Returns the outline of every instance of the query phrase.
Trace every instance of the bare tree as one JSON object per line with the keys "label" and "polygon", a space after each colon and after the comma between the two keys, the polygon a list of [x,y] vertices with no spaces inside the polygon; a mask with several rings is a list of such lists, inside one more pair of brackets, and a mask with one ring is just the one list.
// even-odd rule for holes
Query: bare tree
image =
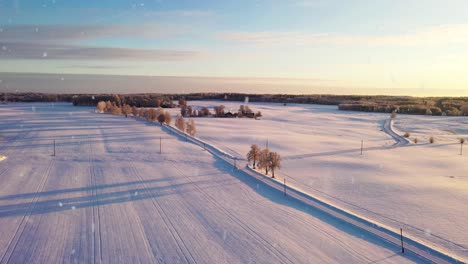
{"label": "bare tree", "polygon": [[186,113],[187,116],[192,117],[190,116],[194,115],[192,106],[187,106]]}
{"label": "bare tree", "polygon": [[186,128],[186,124],[184,119],[183,116],[179,115],[178,114],[175,121],[175,125],[180,131],[185,132]]}
{"label": "bare tree", "polygon": [[262,117],[262,115],[261,111],[257,111],[257,113],[255,115],[255,119],[259,119],[257,118]]}
{"label": "bare tree", "polygon": [[272,173],[272,178],[275,178],[275,170],[281,168],[281,159],[280,155],[276,152],[270,152],[268,156],[268,161],[270,169]]}
{"label": "bare tree", "polygon": [[195,136],[196,132],[195,123],[193,119],[191,119],[187,122],[186,126],[186,130],[189,135],[194,136]]}
{"label": "bare tree", "polygon": [[187,103],[185,99],[184,98],[180,98],[178,102],[180,107],[183,108],[181,107],[186,107],[187,105]]}
{"label": "bare tree", "polygon": [[200,111],[199,112],[199,116],[207,116],[211,114],[208,108],[206,107],[202,107]]}
{"label": "bare tree", "polygon": [[224,117],[225,106],[223,105],[221,105],[217,107],[214,107],[215,115],[217,117]]}
{"label": "bare tree", "polygon": [[462,106],[461,109],[461,115],[466,116],[468,116],[468,104],[466,104]]}
{"label": "bare tree", "polygon": [[126,116],[124,117],[128,117],[128,116],[131,112],[132,110],[130,106],[126,104],[124,104],[124,106],[122,108],[122,113]]}
{"label": "bare tree", "polygon": [[162,100],[160,98],[156,98],[155,100],[154,98],[154,103],[155,107],[160,107],[161,105]]}
{"label": "bare tree", "polygon": [[151,108],[147,111],[146,118],[147,120],[152,122],[156,120],[157,114],[157,110],[153,109],[155,108]]}
{"label": "bare tree", "polygon": [[253,168],[256,169],[256,163],[259,158],[261,150],[260,149],[256,144],[252,144],[254,145],[251,145],[251,148],[247,155],[247,158],[248,162],[253,162]]}
{"label": "bare tree", "polygon": [[265,173],[267,176],[270,168],[269,163],[269,155],[270,151],[268,149],[264,149],[260,151],[260,153],[258,163],[257,165],[259,169],[265,169]]}
{"label": "bare tree", "polygon": [[139,112],[137,107],[135,106],[133,106],[132,109],[132,113],[134,117],[137,117]]}
{"label": "bare tree", "polygon": [[121,115],[122,113],[121,108],[117,106],[113,106],[112,110],[112,114],[115,115]]}
{"label": "bare tree", "polygon": [[162,126],[165,121],[165,117],[164,113],[162,113],[158,115],[157,119],[161,126]]}
{"label": "bare tree", "polygon": [[106,106],[104,111],[110,113],[112,113],[113,106],[115,106],[110,102],[112,101],[106,101]]}
{"label": "bare tree", "polygon": [[168,125],[170,125],[172,118],[171,114],[170,113],[166,111],[165,113],[164,111],[164,115],[165,119],[164,122]]}
{"label": "bare tree", "polygon": [[141,107],[138,113],[138,116],[141,118],[146,118],[146,109],[143,107]]}
{"label": "bare tree", "polygon": [[99,113],[103,113],[106,108],[106,102],[102,101],[101,101],[97,104],[97,110]]}

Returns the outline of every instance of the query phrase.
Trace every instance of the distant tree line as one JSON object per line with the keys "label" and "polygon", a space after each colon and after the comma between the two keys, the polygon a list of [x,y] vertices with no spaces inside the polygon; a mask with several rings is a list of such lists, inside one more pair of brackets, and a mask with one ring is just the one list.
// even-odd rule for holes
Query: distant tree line
{"label": "distant tree line", "polygon": [[397,100],[393,98],[389,100],[379,100],[352,102],[343,103],[338,106],[340,110],[389,113],[396,112],[402,114],[429,115],[438,116],[446,115],[449,116],[468,116],[468,98],[459,98],[455,99],[451,98],[411,98],[413,97]]}
{"label": "distant tree line", "polygon": [[[233,101],[266,102],[280,103],[286,105],[290,103],[332,105],[337,105],[340,110],[365,111],[368,112],[389,112],[396,111],[402,114],[437,115],[462,116],[468,116],[468,97],[421,97],[399,96],[376,96],[354,95],[298,95],[276,94],[256,94],[234,93],[203,93],[181,94],[127,94],[123,95],[101,94],[52,94],[30,93],[4,93],[4,98],[0,101],[21,102],[71,102],[77,106],[95,106],[98,101],[110,101],[121,107],[125,104],[138,107],[158,107],[165,108],[178,107],[173,102],[179,100],[179,104],[181,106],[180,102],[184,102],[186,114],[180,113],[184,116],[204,116],[211,115],[208,109],[204,109],[196,110],[187,106],[187,101],[196,100],[216,100]],[[232,115],[236,114],[231,112]]]}
{"label": "distant tree line", "polygon": [[32,93],[0,93],[0,102],[72,102],[73,98],[73,95],[67,94],[54,94]]}
{"label": "distant tree line", "polygon": [[173,108],[177,106],[173,102],[173,96],[159,95],[144,95],[75,95],[72,101],[74,106],[95,106],[96,102],[103,101],[109,101],[115,104],[116,106],[121,107],[126,104],[130,106],[142,107]]}

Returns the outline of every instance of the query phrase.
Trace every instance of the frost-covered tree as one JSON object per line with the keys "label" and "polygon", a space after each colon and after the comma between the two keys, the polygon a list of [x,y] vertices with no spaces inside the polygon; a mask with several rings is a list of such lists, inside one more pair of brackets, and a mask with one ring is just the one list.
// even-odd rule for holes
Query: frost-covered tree
{"label": "frost-covered tree", "polygon": [[152,122],[156,120],[157,115],[157,111],[153,108],[152,108],[148,110],[146,120],[147,118],[147,120]]}
{"label": "frost-covered tree", "polygon": [[172,118],[171,114],[170,113],[166,111],[165,113],[164,111],[164,119],[165,117],[164,122],[168,125],[170,125]]}
{"label": "frost-covered tree", "polygon": [[99,113],[103,113],[105,111],[106,107],[106,102],[102,101],[100,101],[97,105],[97,110]]}
{"label": "frost-covered tree", "polygon": [[137,107],[135,106],[133,106],[132,109],[132,113],[134,117],[137,117],[139,112]]}
{"label": "frost-covered tree", "polygon": [[175,121],[175,125],[180,131],[185,132],[186,128],[186,124],[184,119],[183,116],[179,115],[178,114]]}
{"label": "frost-covered tree", "polygon": [[270,168],[269,163],[269,155],[270,151],[268,149],[264,149],[260,151],[260,153],[257,166],[258,166],[259,169],[265,169],[265,173],[267,176]]}
{"label": "frost-covered tree", "polygon": [[121,115],[122,113],[122,112],[121,108],[117,106],[113,106],[112,110],[112,114],[115,115]]}
{"label": "frost-covered tree", "polygon": [[111,101],[106,101],[106,106],[104,111],[110,113],[112,113],[112,110],[114,106]]}
{"label": "frost-covered tree", "polygon": [[251,145],[251,149],[250,150],[247,154],[247,158],[248,162],[253,162],[253,168],[256,169],[256,163],[259,158],[261,150],[256,144],[252,144],[254,145]]}
{"label": "frost-covered tree", "polygon": [[268,156],[268,161],[269,167],[272,173],[272,178],[275,178],[275,170],[281,168],[281,159],[280,155],[276,152],[270,152]]}
{"label": "frost-covered tree", "polygon": [[139,110],[138,116],[141,118],[146,118],[146,109],[143,107],[142,106]]}
{"label": "frost-covered tree", "polygon": [[225,113],[224,114],[225,108],[225,106],[223,105],[219,105],[221,106],[214,107],[215,115],[217,117],[224,117]]}
{"label": "frost-covered tree", "polygon": [[128,117],[128,116],[131,112],[132,110],[130,106],[126,104],[124,104],[122,108],[122,113],[126,116],[124,117]]}
{"label": "frost-covered tree", "polygon": [[193,119],[190,119],[186,124],[186,131],[189,135],[194,136],[195,136],[196,132],[196,130],[195,123]]}

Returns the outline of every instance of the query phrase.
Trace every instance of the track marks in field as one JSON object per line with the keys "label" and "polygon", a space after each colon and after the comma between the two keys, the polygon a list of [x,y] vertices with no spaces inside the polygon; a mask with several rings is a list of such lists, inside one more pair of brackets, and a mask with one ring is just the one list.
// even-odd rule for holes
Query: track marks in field
{"label": "track marks in field", "polygon": [[41,182],[36,190],[33,198],[27,213],[22,217],[20,223],[17,228],[14,235],[10,241],[6,250],[0,261],[0,263],[9,263],[12,255],[15,252],[18,242],[23,234],[25,227],[28,223],[29,218],[31,217],[31,213],[34,209],[39,198],[39,193],[43,191],[52,169],[55,163],[55,159],[52,159],[45,170],[44,175]]}

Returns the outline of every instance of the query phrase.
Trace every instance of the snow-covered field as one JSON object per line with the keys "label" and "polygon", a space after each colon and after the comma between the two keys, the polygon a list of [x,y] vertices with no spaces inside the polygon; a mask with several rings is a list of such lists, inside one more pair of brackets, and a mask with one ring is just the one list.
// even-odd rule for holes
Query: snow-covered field
{"label": "snow-covered field", "polygon": [[[407,131],[411,133],[411,140],[418,138],[419,144],[397,143],[393,137],[384,131],[384,122],[389,119],[389,114],[340,111],[334,106],[302,105],[292,104],[285,106],[281,104],[249,103],[250,108],[263,114],[262,120],[242,119],[196,118],[197,137],[208,142],[237,157],[244,160],[250,145],[255,143],[264,148],[268,139],[269,150],[279,152],[283,156],[282,168],[277,174],[279,182],[286,178],[288,183],[312,195],[353,213],[381,224],[395,230],[403,229],[405,233],[420,241],[467,260],[468,256],[468,148],[466,155],[460,156],[459,138],[464,137],[468,139],[468,117],[443,117],[398,115],[394,124],[394,131],[401,135]],[[189,105],[210,107],[224,104],[227,109],[239,109],[240,102],[190,101]],[[430,136],[435,136],[435,144],[427,144]],[[360,155],[361,140],[364,140],[364,154]]]}
{"label": "snow-covered field", "polygon": [[[68,104],[12,104],[0,106],[0,154],[7,157],[0,164],[0,263],[262,263],[393,263],[422,262],[423,260],[411,253],[400,254],[398,246],[388,243],[372,234],[289,197],[285,197],[278,191],[198,147],[163,130],[157,125],[134,119],[93,113],[92,108],[74,107]],[[356,118],[357,126],[341,129],[338,123],[347,121],[328,108],[321,119],[316,115],[303,124],[293,125],[287,115],[271,122],[272,106],[265,106],[263,121],[245,120],[205,120],[220,126],[210,128],[201,120],[197,121],[200,135],[211,135],[210,140],[223,140],[221,145],[242,153],[253,138],[263,141],[268,132],[253,136],[238,123],[237,132],[232,131],[234,122],[250,123],[253,129],[259,129],[269,122],[285,125],[268,131],[271,148],[290,156],[324,151],[322,147],[337,151],[364,136],[375,146],[390,144],[392,139],[378,131],[380,119],[371,115]],[[326,183],[319,188],[329,191],[344,189],[350,184],[350,176],[341,176],[349,183],[326,178],[317,158],[304,156],[285,164],[284,172],[295,174],[302,171],[291,162],[306,161],[314,186],[321,180]],[[326,130],[319,125],[332,124],[335,130],[331,135],[339,133],[343,135],[341,144],[333,144],[333,140],[318,145],[313,138],[295,140],[287,135],[311,135],[310,128],[315,127],[316,134],[326,140]],[[364,166],[363,178],[355,177],[353,188],[343,194],[358,193],[357,197],[368,205],[367,196],[354,190],[366,187],[363,180],[370,180],[371,167]],[[368,159],[371,153],[361,158],[349,152],[350,171],[359,168],[359,162]],[[448,230],[467,230],[453,223]],[[456,221],[458,216],[456,211],[446,218]],[[295,151],[294,144],[310,144]],[[353,132],[362,130],[364,134],[352,136]],[[427,199],[432,194],[427,192],[421,199]],[[442,200],[431,199],[434,206]],[[463,180],[442,178],[448,182]],[[302,108],[303,116],[311,110]],[[289,147],[280,148],[288,142],[292,142]],[[374,186],[385,186],[381,180]],[[453,190],[447,197],[456,197]],[[295,107],[297,113],[301,113],[301,107]],[[218,135],[210,133],[220,128]],[[163,153],[159,154],[160,139]],[[335,176],[330,166],[329,175]],[[303,180],[303,173],[296,176]]]}

